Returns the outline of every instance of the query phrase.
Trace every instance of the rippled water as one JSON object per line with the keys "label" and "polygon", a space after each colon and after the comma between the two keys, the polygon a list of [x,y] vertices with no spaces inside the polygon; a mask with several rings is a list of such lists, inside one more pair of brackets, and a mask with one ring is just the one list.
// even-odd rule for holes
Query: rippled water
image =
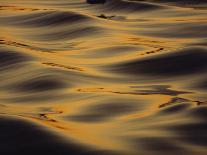
{"label": "rippled water", "polygon": [[207,78],[207,0],[109,0],[103,4],[87,4],[85,0],[0,0],[0,7],[0,150],[0,154],[5,155],[10,154],[33,155],[31,154],[70,155],[82,154],[93,155],[175,155],[207,155]]}

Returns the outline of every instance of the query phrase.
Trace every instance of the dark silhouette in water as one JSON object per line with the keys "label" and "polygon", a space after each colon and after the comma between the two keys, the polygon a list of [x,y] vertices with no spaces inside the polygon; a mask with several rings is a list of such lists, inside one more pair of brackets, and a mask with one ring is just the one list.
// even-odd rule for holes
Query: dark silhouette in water
{"label": "dark silhouette in water", "polygon": [[103,14],[99,15],[97,17],[105,19],[110,19],[116,16],[107,16]]}
{"label": "dark silhouette in water", "polygon": [[107,1],[105,0],[87,0],[87,3],[92,4],[103,4]]}

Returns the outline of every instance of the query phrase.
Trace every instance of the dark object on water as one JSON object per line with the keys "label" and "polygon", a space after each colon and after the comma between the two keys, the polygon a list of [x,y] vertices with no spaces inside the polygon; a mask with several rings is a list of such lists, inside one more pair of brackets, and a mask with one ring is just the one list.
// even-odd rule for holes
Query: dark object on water
{"label": "dark object on water", "polygon": [[102,14],[98,16],[97,17],[105,19],[110,19],[116,16],[107,16],[103,14]]}
{"label": "dark object on water", "polygon": [[87,0],[87,3],[92,4],[103,4],[107,1],[105,0]]}

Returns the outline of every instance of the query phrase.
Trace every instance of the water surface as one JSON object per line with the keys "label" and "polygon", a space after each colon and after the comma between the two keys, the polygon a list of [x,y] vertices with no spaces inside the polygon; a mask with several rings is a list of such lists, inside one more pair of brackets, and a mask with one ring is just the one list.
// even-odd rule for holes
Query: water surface
{"label": "water surface", "polygon": [[176,155],[207,155],[207,150],[207,63],[207,0],[109,0],[101,4],[89,4],[84,0],[0,0],[0,7],[0,132],[0,154],[23,154],[80,155]]}

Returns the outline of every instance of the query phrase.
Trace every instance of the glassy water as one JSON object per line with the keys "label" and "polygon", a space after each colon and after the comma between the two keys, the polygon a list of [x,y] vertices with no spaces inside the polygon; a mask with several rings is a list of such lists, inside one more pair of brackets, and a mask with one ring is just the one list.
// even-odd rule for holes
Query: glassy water
{"label": "glassy water", "polygon": [[0,0],[0,147],[0,154],[5,155],[10,154],[33,155],[31,154],[70,155],[82,154],[93,155],[186,155],[207,155],[207,78],[207,17],[207,0],[109,0],[101,4],[90,4],[83,0]]}

